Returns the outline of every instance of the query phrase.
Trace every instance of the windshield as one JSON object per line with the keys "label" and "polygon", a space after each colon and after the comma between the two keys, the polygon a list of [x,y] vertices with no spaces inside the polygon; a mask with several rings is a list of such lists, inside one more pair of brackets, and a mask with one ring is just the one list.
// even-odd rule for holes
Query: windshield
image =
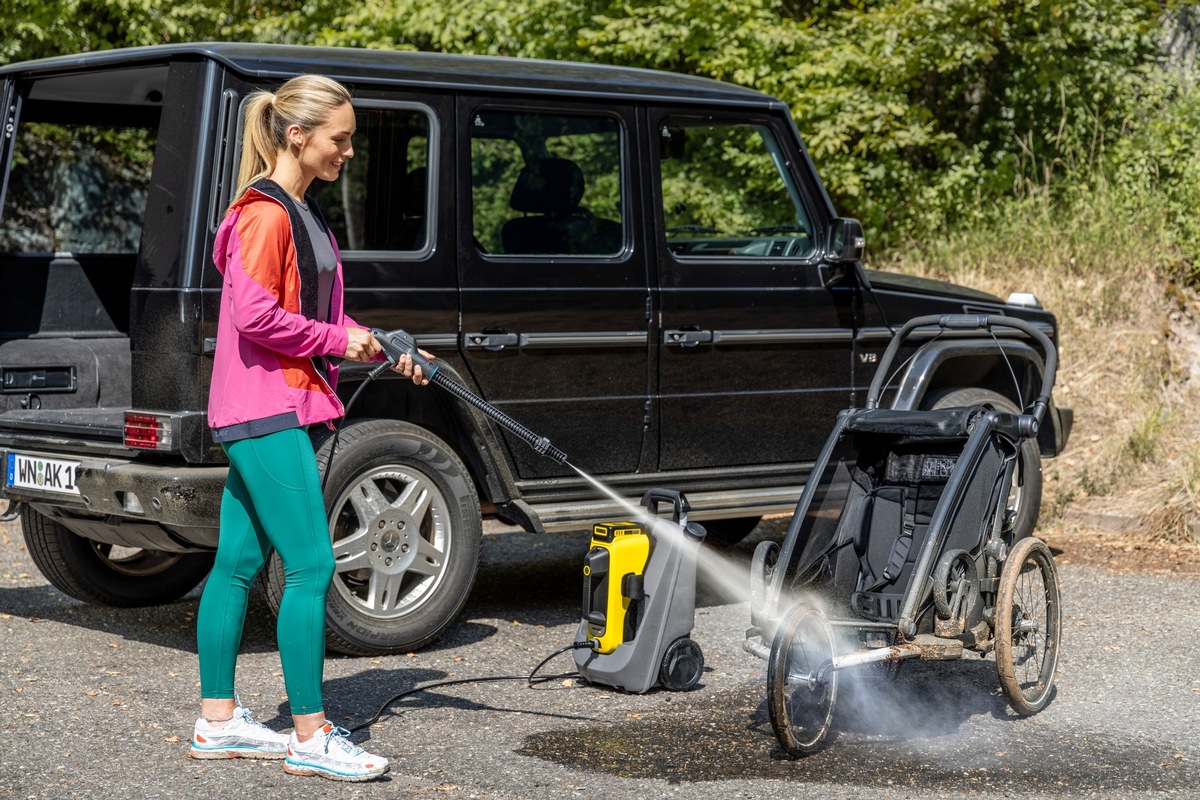
{"label": "windshield", "polygon": [[809,255],[813,250],[809,221],[787,167],[787,162],[772,131],[765,126],[740,123],[723,124],[710,122],[670,121],[660,128],[660,171],[663,221],[667,247],[678,256],[722,255],[769,257]]}

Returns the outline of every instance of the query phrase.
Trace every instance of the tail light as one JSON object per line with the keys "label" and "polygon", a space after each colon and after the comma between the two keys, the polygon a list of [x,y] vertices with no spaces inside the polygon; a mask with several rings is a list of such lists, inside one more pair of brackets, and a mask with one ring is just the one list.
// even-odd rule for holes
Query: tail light
{"label": "tail light", "polygon": [[126,447],[132,448],[158,450],[168,450],[172,449],[171,419],[169,415],[127,411],[124,415],[123,442]]}

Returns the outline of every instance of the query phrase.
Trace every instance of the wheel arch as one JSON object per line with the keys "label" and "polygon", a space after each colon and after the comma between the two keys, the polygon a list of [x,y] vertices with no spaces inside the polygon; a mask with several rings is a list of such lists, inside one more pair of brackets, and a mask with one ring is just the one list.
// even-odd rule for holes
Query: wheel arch
{"label": "wheel arch", "polygon": [[[370,418],[402,420],[424,428],[447,442],[466,465],[482,501],[501,507],[519,495],[515,487],[515,474],[505,442],[493,424],[481,412],[465,403],[457,402],[441,389],[431,386],[417,387],[410,380],[386,373],[363,391],[355,401],[347,420]],[[459,383],[469,385],[456,370],[442,362],[441,369]],[[351,393],[359,388],[361,382],[346,382],[345,387]]]}
{"label": "wheel arch", "polygon": [[[916,352],[901,377],[892,408],[908,410],[926,407],[938,396],[959,388],[976,388],[987,389],[1008,398],[1019,408],[1028,405],[1040,390],[1044,367],[1042,355],[1031,345],[1021,340],[966,339],[927,343]],[[1038,438],[1039,450],[1043,456],[1053,456],[1060,452],[1066,438],[1058,412],[1052,401]]]}

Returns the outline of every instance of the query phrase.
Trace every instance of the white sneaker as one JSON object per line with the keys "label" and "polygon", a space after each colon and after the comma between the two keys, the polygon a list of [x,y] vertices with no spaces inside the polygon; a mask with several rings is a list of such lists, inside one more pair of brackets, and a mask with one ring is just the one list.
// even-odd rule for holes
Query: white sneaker
{"label": "white sneaker", "polygon": [[371,754],[347,740],[349,732],[326,721],[310,739],[304,742],[299,742],[294,731],[288,739],[286,757],[283,765],[284,770],[292,774],[306,776],[316,775],[333,780],[352,781],[367,781],[381,776],[389,770],[389,761],[385,758]]}
{"label": "white sneaker", "polygon": [[263,759],[280,759],[285,757],[288,739],[287,734],[277,733],[254,719],[248,710],[239,706],[234,711],[232,719],[219,726],[211,725],[203,718],[197,719],[189,754],[192,758],[201,759],[248,758]]}

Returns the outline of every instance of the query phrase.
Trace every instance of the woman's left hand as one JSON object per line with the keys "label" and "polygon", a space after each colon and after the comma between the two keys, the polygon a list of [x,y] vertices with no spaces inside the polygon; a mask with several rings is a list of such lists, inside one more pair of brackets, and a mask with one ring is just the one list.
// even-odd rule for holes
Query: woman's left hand
{"label": "woman's left hand", "polygon": [[[400,357],[399,362],[391,369],[404,377],[410,377],[414,384],[423,386],[428,384],[428,378],[425,377],[421,366],[414,364],[411,355],[405,354]],[[420,354],[427,359],[433,360],[434,356],[423,350],[419,350]]]}

